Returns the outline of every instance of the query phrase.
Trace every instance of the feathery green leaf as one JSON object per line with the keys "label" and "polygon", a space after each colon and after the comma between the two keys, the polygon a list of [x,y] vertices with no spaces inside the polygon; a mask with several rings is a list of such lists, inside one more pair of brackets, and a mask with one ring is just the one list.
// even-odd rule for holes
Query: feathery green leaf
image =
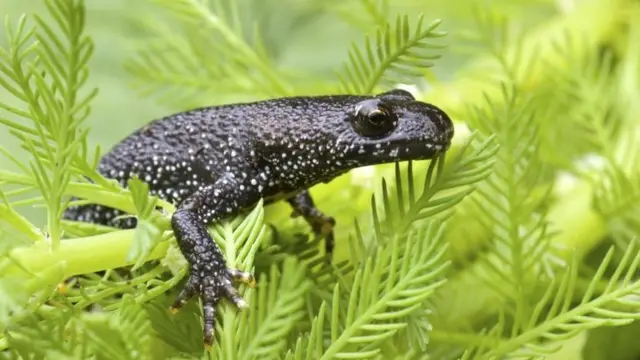
{"label": "feathery green leaf", "polygon": [[441,21],[435,21],[428,25],[424,24],[424,16],[420,14],[412,32],[408,15],[396,17],[395,26],[388,22],[377,28],[375,37],[366,37],[362,48],[358,47],[354,42],[349,53],[349,60],[344,66],[342,71],[339,75],[341,89],[344,93],[361,94],[370,94],[379,86],[387,86],[393,83],[410,82],[423,75],[424,69],[433,66],[433,61],[441,57],[435,50],[443,48],[443,45],[431,41],[447,34],[436,30]]}
{"label": "feathery green leaf", "polygon": [[[379,247],[356,272],[352,287],[349,293],[349,300],[341,298],[338,284],[334,289],[334,297],[329,306],[331,314],[331,335],[329,345],[325,347],[322,328],[325,321],[318,318],[314,320],[310,337],[307,344],[318,344],[314,357],[322,359],[335,358],[370,358],[379,353],[380,343],[407,325],[403,317],[415,309],[442,284],[442,277],[447,268],[447,263],[444,259],[446,247],[442,241],[443,225],[435,219],[428,227],[401,240],[397,236],[385,245]],[[307,347],[307,359],[311,352],[310,346],[300,342],[296,347],[295,353],[299,353],[301,347]],[[346,307],[341,305],[341,301],[348,303]]]}

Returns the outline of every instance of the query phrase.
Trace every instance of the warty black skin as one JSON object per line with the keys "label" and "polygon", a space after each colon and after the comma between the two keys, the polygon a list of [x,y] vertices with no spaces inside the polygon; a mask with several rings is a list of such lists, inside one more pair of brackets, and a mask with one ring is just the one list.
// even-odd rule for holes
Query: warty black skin
{"label": "warty black skin", "polygon": [[[175,311],[196,294],[201,297],[204,317],[204,342],[208,347],[212,344],[216,307],[221,297],[226,297],[239,307],[245,307],[246,303],[232,284],[232,279],[252,283],[251,275],[240,270],[227,268],[223,255],[206,230],[206,225],[250,208],[263,197],[265,204],[285,198],[294,210],[293,216],[303,216],[316,234],[325,236],[327,254],[332,252],[334,219],[316,208],[307,189],[321,182],[328,182],[339,175],[358,167],[407,160],[429,159],[448,150],[454,133],[452,122],[443,111],[432,105],[417,101],[410,93],[397,89],[373,96],[353,96],[349,95],[281,98],[257,102],[201,108],[168,116],[154,121],[133,133],[103,156],[97,170],[108,178],[117,179],[124,187],[129,178],[135,175],[149,184],[150,192],[177,205],[171,224],[179,246],[190,266],[189,278],[172,306]],[[135,228],[136,218],[115,219],[121,212],[97,205],[90,204],[68,209],[64,215],[66,219],[91,222],[123,228]]]}

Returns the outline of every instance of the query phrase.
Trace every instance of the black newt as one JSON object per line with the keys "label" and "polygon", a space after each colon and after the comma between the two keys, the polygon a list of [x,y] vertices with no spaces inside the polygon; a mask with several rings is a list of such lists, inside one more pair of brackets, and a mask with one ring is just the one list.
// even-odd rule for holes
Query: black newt
{"label": "black newt", "polygon": [[[221,297],[227,297],[239,308],[247,305],[234,286],[232,280],[253,282],[252,275],[241,270],[227,268],[223,255],[207,231],[208,224],[249,208],[262,198],[267,204],[284,198],[294,209],[293,216],[303,216],[317,235],[324,236],[327,255],[332,252],[334,219],[317,209],[307,189],[321,182],[326,182],[354,168],[398,161],[430,159],[449,149],[454,132],[453,123],[445,112],[433,105],[418,101],[407,91],[395,89],[373,96],[346,95],[280,98],[256,102],[206,107],[179,113],[155,120],[130,135],[104,155],[99,163],[98,171],[106,177],[116,179],[124,186],[134,175],[149,184],[150,192],[177,205],[171,224],[180,249],[190,265],[188,280],[175,301],[172,309],[176,311],[197,294],[201,297],[204,317],[204,342],[207,347],[212,345],[216,307]],[[67,208],[63,218],[71,220],[90,222],[122,228],[136,227],[136,218],[117,218],[122,212],[94,204]]]}

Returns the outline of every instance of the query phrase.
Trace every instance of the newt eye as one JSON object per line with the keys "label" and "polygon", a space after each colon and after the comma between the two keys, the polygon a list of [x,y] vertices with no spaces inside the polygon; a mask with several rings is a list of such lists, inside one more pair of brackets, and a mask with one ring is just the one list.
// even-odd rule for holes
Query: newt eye
{"label": "newt eye", "polygon": [[375,138],[383,137],[391,133],[397,127],[397,117],[377,100],[371,100],[360,103],[356,108],[355,115],[352,120],[352,124],[356,132],[361,135],[366,137]]}

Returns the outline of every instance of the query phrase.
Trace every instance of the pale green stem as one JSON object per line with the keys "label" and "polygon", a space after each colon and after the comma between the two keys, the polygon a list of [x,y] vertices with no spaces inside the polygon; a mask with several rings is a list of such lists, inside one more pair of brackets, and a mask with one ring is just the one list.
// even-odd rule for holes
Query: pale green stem
{"label": "pale green stem", "polygon": [[[3,276],[15,274],[22,272],[21,267],[30,273],[36,273],[46,268],[57,264],[62,265],[64,272],[64,277],[68,277],[131,265],[135,263],[136,258],[126,262],[126,256],[133,243],[134,230],[123,230],[89,237],[63,240],[57,251],[51,251],[48,245],[43,242],[39,242],[29,247],[24,247],[16,249],[11,252],[11,257],[15,263],[5,269]],[[164,257],[170,242],[160,242],[149,255],[148,260],[158,259]]]}

